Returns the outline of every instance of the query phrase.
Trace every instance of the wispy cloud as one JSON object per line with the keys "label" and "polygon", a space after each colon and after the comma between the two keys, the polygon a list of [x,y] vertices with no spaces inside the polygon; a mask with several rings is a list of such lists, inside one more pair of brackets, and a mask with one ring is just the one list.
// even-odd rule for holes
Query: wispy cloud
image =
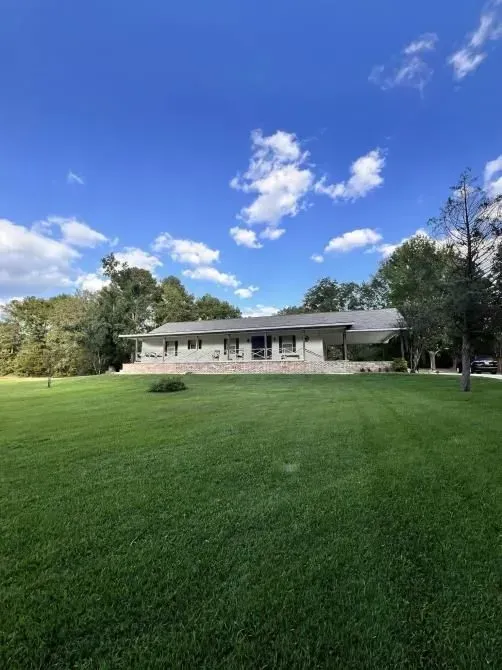
{"label": "wispy cloud", "polygon": [[368,79],[383,90],[387,90],[397,87],[403,86],[417,89],[422,95],[426,86],[432,78],[434,70],[426,61],[425,56],[428,52],[433,52],[436,48],[438,37],[436,33],[425,33],[404,47],[399,57],[395,59],[390,65],[378,65],[373,68]]}
{"label": "wispy cloud", "polygon": [[244,228],[236,226],[229,230],[230,235],[234,240],[238,246],[243,246],[256,249],[261,248],[263,245],[258,241],[256,232],[249,228]]}
{"label": "wispy cloud", "polygon": [[233,288],[239,287],[241,283],[235,276],[235,275],[222,272],[215,268],[210,266],[203,266],[184,270],[182,274],[190,279],[210,282]]}
{"label": "wispy cloud", "polygon": [[68,184],[77,184],[82,186],[86,184],[84,178],[71,170],[69,170],[66,177],[66,180]]}
{"label": "wispy cloud", "polygon": [[125,263],[131,267],[136,267],[147,270],[148,270],[154,274],[157,268],[162,267],[163,263],[159,258],[140,248],[134,247],[127,247],[115,253],[116,259],[121,263]]}
{"label": "wispy cloud", "polygon": [[373,229],[367,228],[357,229],[343,233],[342,235],[332,238],[328,243],[324,249],[325,253],[335,252],[344,253],[351,251],[358,248],[361,248],[376,244],[382,240],[382,235]]}
{"label": "wispy cloud", "polygon": [[255,293],[259,291],[259,287],[251,285],[249,287],[245,287],[236,289],[234,292],[239,298],[243,299],[247,299],[251,298],[254,294]]}
{"label": "wispy cloud", "polygon": [[484,187],[490,198],[493,198],[498,196],[502,196],[502,153],[499,157],[491,161],[487,162],[484,172]]}
{"label": "wispy cloud", "polygon": [[323,263],[324,261],[324,257],[320,254],[312,254],[310,258],[313,261],[317,263]]}
{"label": "wispy cloud", "polygon": [[384,180],[382,174],[385,164],[385,157],[383,153],[380,149],[376,149],[354,161],[350,169],[351,177],[346,181],[328,185],[325,177],[315,184],[315,193],[327,195],[334,200],[348,200],[353,201],[366,196],[369,192],[383,184]]}
{"label": "wispy cloud", "polygon": [[86,222],[78,220],[74,217],[49,216],[46,220],[37,222],[34,226],[35,230],[50,233],[53,227],[59,227],[61,231],[62,237],[64,242],[72,246],[92,248],[109,241],[105,235],[90,227]]}
{"label": "wispy cloud", "polygon": [[174,262],[184,263],[194,265],[209,265],[219,261],[220,251],[209,247],[204,243],[186,239],[176,239],[168,233],[163,232],[155,240],[152,246],[153,250],[158,253],[166,250]]}
{"label": "wispy cloud", "polygon": [[495,41],[502,38],[502,0],[493,0],[486,4],[480,15],[479,24],[476,30],[466,36],[463,46],[449,57],[448,62],[452,67],[455,80],[461,80],[469,74],[475,71],[486,58],[488,54],[485,49],[485,46],[488,41]]}
{"label": "wispy cloud", "polygon": [[250,317],[271,316],[277,314],[279,310],[279,308],[272,306],[267,306],[259,304],[257,306],[245,308],[242,312],[244,317]]}
{"label": "wispy cloud", "polygon": [[428,233],[425,229],[418,229],[415,233],[407,237],[402,238],[399,242],[393,243],[384,243],[378,244],[367,250],[366,253],[378,253],[385,259],[390,257],[398,248],[411,239],[418,236],[430,237]]}

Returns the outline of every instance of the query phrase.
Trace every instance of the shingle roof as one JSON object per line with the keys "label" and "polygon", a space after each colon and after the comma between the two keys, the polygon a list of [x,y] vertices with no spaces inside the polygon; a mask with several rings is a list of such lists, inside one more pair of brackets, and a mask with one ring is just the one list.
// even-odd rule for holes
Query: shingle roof
{"label": "shingle roof", "polygon": [[167,323],[151,331],[148,335],[163,334],[174,335],[219,332],[237,332],[272,329],[284,329],[330,327],[345,325],[350,326],[351,330],[380,330],[384,331],[399,328],[401,316],[396,309],[389,309],[297,314],[293,315],[279,315],[263,317],[254,317],[171,323]]}

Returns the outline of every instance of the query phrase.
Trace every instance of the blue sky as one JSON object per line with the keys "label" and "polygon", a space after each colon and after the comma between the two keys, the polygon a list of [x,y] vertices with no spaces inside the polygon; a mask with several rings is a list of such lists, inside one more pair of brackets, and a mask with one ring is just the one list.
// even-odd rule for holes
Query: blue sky
{"label": "blue sky", "polygon": [[208,291],[238,304],[248,315],[299,302],[305,290],[322,276],[359,281],[368,277],[394,245],[428,224],[463,168],[470,165],[493,192],[502,192],[502,0],[488,2],[357,0],[345,4],[334,0],[256,0],[252,3],[226,1],[179,3],[159,1],[131,2],[4,0],[0,12],[0,300],[29,294],[42,295],[100,286],[99,259],[112,249],[121,258],[153,270],[159,277],[175,273],[198,295]]}

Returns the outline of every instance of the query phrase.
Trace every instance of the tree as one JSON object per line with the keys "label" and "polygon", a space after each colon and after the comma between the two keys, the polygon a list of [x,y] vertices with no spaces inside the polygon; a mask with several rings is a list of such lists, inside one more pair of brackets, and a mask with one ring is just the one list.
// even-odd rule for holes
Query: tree
{"label": "tree", "polygon": [[241,311],[236,307],[232,305],[227,301],[223,301],[209,294],[206,294],[195,301],[195,307],[197,318],[201,320],[222,319],[237,318],[241,316]]}
{"label": "tree", "polygon": [[167,322],[180,322],[196,320],[197,314],[195,304],[194,296],[188,292],[184,286],[178,278],[174,276],[170,276],[161,280],[158,301],[155,307],[155,322],[158,327]]}
{"label": "tree", "polygon": [[494,338],[495,352],[498,362],[498,372],[502,375],[502,242],[498,243],[493,259],[490,276],[492,284],[491,299],[491,328]]}
{"label": "tree", "polygon": [[369,309],[379,308],[386,305],[386,298],[382,284],[374,280],[368,283],[344,282],[340,283],[326,276],[320,280],[306,292],[302,306],[305,312],[322,312]]}
{"label": "tree", "polygon": [[86,374],[89,370],[89,363],[84,340],[84,329],[88,306],[88,299],[84,293],[74,295],[60,295],[49,300],[51,308],[50,313],[50,323],[45,342],[45,356],[47,372],[55,376],[71,376],[81,374]]}
{"label": "tree", "polygon": [[[94,326],[100,325],[98,329],[87,330],[88,334],[99,335],[98,339],[102,340],[100,346],[100,363],[118,368],[131,357],[133,343],[120,338],[120,334],[144,332],[155,325],[155,311],[160,298],[159,286],[150,271],[117,262],[115,255],[111,254],[102,259],[103,274],[110,279],[110,283],[99,292],[92,316]],[[98,343],[94,339],[94,349]]]}
{"label": "tree", "polygon": [[278,315],[289,315],[302,314],[306,312],[306,309],[302,306],[287,306],[278,311]]}
{"label": "tree", "polygon": [[407,327],[410,356],[410,367],[413,372],[417,370],[423,351],[427,349],[431,362],[431,368],[435,370],[435,359],[437,354],[447,344],[447,322],[444,315],[448,282],[452,269],[452,251],[446,246],[440,244],[424,235],[419,235],[412,238],[397,248],[389,258],[383,262],[377,274],[379,282],[386,285],[386,291],[391,305],[397,308],[404,318],[403,327]]}
{"label": "tree", "polygon": [[0,375],[6,375],[14,373],[15,369],[15,360],[20,348],[22,340],[18,322],[8,320],[0,321]]}
{"label": "tree", "polygon": [[470,367],[473,340],[486,329],[488,319],[490,302],[490,289],[487,265],[495,252],[498,236],[502,233],[501,196],[491,200],[467,171],[461,175],[458,183],[452,189],[452,193],[441,210],[439,217],[431,220],[430,224],[444,239],[444,243],[453,250],[453,270],[449,284],[449,297],[447,310],[454,332],[460,334],[462,345],[462,373],[461,388],[465,393],[471,390]]}

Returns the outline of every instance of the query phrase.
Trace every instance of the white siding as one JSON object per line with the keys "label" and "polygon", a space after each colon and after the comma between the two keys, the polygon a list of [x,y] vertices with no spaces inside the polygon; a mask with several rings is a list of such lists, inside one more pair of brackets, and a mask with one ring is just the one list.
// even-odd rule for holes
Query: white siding
{"label": "white siding", "polygon": [[[209,334],[182,336],[166,336],[166,340],[172,344],[171,351],[174,351],[174,342],[178,341],[177,356],[172,353],[165,356],[165,361],[176,362],[209,362],[226,360],[224,353],[224,339],[235,341],[238,336],[240,356],[236,360],[251,361],[251,340],[253,335],[264,335],[264,333],[232,333],[230,334]],[[272,360],[283,360],[279,348],[279,337],[283,338],[285,344],[292,341],[292,336],[296,336],[296,356],[288,356],[287,358],[293,360],[303,360],[304,345],[303,331],[287,330],[283,331],[274,331],[269,334],[272,338]],[[144,363],[162,362],[163,356],[163,336],[152,338],[146,338],[142,341],[140,361]],[[309,340],[305,342],[305,360],[312,361],[324,360],[325,356],[323,337],[319,331],[308,331],[306,336]],[[188,350],[188,339],[193,340],[201,340],[201,349]],[[219,360],[216,356],[215,351],[219,351]]]}

